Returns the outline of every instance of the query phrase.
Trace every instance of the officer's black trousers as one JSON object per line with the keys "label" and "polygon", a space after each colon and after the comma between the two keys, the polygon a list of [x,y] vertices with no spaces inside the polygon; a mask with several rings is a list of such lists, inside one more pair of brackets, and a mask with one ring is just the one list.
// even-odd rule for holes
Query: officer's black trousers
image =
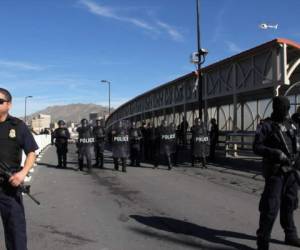
{"label": "officer's black trousers", "polygon": [[3,224],[5,237],[5,242],[7,250],[27,250],[26,222],[24,208],[21,193],[8,194],[0,189],[0,212]]}
{"label": "officer's black trousers", "polygon": [[131,161],[130,165],[132,165],[135,166],[133,165],[139,166],[140,162],[141,150],[137,148],[133,147],[131,147],[130,150],[130,161]]}
{"label": "officer's black trousers", "polygon": [[58,166],[61,167],[66,167],[67,163],[66,165],[67,159],[67,153],[63,152],[57,152],[58,162]]}
{"label": "officer's black trousers", "polygon": [[206,167],[206,158],[204,154],[202,157],[200,157],[192,155],[191,160],[192,166],[194,166],[194,165],[196,161],[196,160],[200,160],[202,164],[202,167]]}
{"label": "officer's black trousers", "polygon": [[58,162],[58,166],[61,167],[66,167],[67,163],[67,153],[68,151],[67,144],[56,144],[57,154]]}
{"label": "officer's black trousers", "polygon": [[172,154],[164,153],[166,154],[157,154],[155,158],[154,165],[156,167],[158,166],[160,161],[161,157],[164,157],[166,160],[167,165],[170,169],[172,166]]}
{"label": "officer's black trousers", "polygon": [[258,240],[269,241],[274,222],[280,208],[280,222],[285,232],[287,238],[297,238],[297,232],[294,221],[293,212],[297,209],[298,205],[297,190],[298,192],[298,185],[296,181],[295,174],[294,172],[290,172],[285,174],[279,173],[276,175],[266,178],[265,186],[260,202],[259,207],[260,215],[259,228],[257,231]]}
{"label": "officer's black trousers", "polygon": [[99,166],[99,163],[101,167],[103,167],[104,161],[103,148],[97,145],[96,145],[94,149],[96,160],[96,165]]}
{"label": "officer's black trousers", "polygon": [[78,161],[79,159],[79,169],[82,170],[83,170],[84,162],[84,158],[86,158],[87,166],[87,167],[89,171],[92,167],[92,147],[89,145],[85,146],[83,146],[79,148]]}
{"label": "officer's black trousers", "polygon": [[[114,157],[113,156],[114,166],[115,170],[118,170],[119,168],[119,163],[118,159],[120,158]],[[124,171],[126,171],[126,158],[122,157],[119,159],[121,159],[122,169]]]}

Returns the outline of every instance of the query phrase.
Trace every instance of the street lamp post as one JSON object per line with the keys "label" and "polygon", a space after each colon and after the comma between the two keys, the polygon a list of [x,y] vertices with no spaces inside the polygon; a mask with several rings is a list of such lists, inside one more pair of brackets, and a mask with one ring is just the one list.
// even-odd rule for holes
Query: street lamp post
{"label": "street lamp post", "polygon": [[34,96],[26,96],[25,99],[25,113],[24,118],[26,126],[27,124],[27,100],[28,98],[32,98]]}
{"label": "street lamp post", "polygon": [[110,114],[110,105],[111,107],[110,103],[110,99],[111,93],[110,94],[111,90],[110,92],[110,86],[111,82],[107,80],[101,80],[102,83],[107,83],[108,85],[108,91],[109,105],[109,116]]}
{"label": "street lamp post", "polygon": [[203,79],[201,71],[201,67],[204,62],[205,62],[205,58],[208,52],[205,49],[201,48],[200,31],[200,9],[199,11],[200,5],[200,0],[196,0],[196,4],[197,24],[197,46],[196,61],[193,62],[196,63],[197,63],[197,67],[198,87],[198,103],[199,117],[202,121],[202,101],[203,103],[202,94],[202,87]]}

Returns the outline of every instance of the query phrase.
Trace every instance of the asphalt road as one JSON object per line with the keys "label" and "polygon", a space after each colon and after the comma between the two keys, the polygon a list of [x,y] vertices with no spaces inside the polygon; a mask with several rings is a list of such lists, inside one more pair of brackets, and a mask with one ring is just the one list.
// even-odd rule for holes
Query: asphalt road
{"label": "asphalt road", "polygon": [[[223,249],[255,249],[255,233],[258,222],[258,204],[264,181],[249,173],[234,171],[226,171],[220,166],[209,166],[208,171],[199,168],[181,167],[168,171],[162,166],[156,170],[147,165],[141,168],[129,167],[127,173],[114,171],[109,156],[105,160],[105,170],[93,169],[92,174],[77,171],[77,166],[75,150],[73,144],[70,148],[68,170],[56,169],[56,163],[55,147],[49,147],[43,154],[33,174],[31,182],[33,195],[41,201],[41,206],[37,206],[24,195],[28,232],[28,244],[29,250],[66,250],[70,249],[81,250],[141,250],[164,249],[172,250],[187,249]],[[273,231],[271,249],[277,250],[298,249],[283,245],[284,234],[277,220]],[[0,233],[0,249],[5,249],[2,228]],[[296,223],[300,224],[300,214],[299,209],[296,213]]]}

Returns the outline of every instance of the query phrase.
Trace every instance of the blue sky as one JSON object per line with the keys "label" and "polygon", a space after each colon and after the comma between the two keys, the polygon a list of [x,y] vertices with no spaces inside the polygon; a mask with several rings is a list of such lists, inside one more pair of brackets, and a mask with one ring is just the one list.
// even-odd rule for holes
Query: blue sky
{"label": "blue sky", "polygon": [[[108,105],[108,86],[99,82],[103,79],[111,81],[112,98],[112,106],[117,106],[139,94],[196,69],[189,61],[190,53],[196,50],[195,17],[195,0],[189,0],[64,0],[8,0],[0,0],[0,86],[10,89],[14,97],[14,104],[11,114],[19,116],[24,115],[24,97],[28,95],[34,96],[28,103],[28,114],[48,106],[72,103],[94,103]],[[206,63],[207,65],[278,37],[287,38],[300,43],[299,15],[300,0],[254,0],[250,1],[236,0],[201,0],[201,43],[209,52]],[[264,22],[279,25],[278,29],[261,30],[258,26]]]}

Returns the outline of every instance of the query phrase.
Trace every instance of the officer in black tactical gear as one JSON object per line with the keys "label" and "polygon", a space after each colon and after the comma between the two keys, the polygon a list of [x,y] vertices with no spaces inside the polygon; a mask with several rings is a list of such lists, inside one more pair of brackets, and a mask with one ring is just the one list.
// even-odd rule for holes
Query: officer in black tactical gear
{"label": "officer in black tactical gear", "polygon": [[126,172],[126,161],[129,156],[129,135],[125,120],[120,120],[117,124],[116,128],[113,129],[111,133],[112,137],[112,149],[114,165],[115,170],[119,170],[119,159],[121,160],[122,168],[122,172]]}
{"label": "officer in black tactical gear", "polygon": [[208,147],[209,139],[208,135],[207,130],[204,124],[199,117],[195,119],[195,123],[192,127],[191,130],[192,134],[191,143],[191,150],[192,154],[191,159],[191,165],[194,166],[196,160],[200,160],[202,163],[202,168],[207,168],[206,163],[206,158],[208,154]]}
{"label": "officer in black tactical gear", "polygon": [[105,130],[104,119],[97,119],[96,121],[96,125],[93,129],[94,138],[95,138],[94,150],[96,159],[96,164],[95,162],[94,166],[97,167],[103,168],[104,162],[104,155],[103,155],[105,144]]}
{"label": "officer in black tactical gear", "polygon": [[298,206],[298,200],[297,196],[299,181],[299,177],[297,177],[295,161],[297,161],[299,150],[299,138],[297,134],[296,128],[288,116],[290,105],[289,100],[285,97],[273,97],[273,111],[270,118],[261,121],[257,128],[255,138],[253,145],[253,149],[255,153],[263,157],[263,173],[265,180],[265,187],[260,201],[259,208],[260,214],[259,227],[257,231],[257,242],[258,250],[269,250],[269,245],[270,237],[274,222],[280,208],[280,221],[285,233],[285,244],[300,247],[300,240],[298,237],[296,227],[294,221],[294,212]]}
{"label": "officer in black tactical gear", "polygon": [[172,170],[172,156],[175,152],[176,148],[176,131],[175,126],[171,125],[167,125],[166,119],[161,122],[161,126],[156,129],[156,150],[157,150],[154,164],[154,168],[158,168],[159,159],[163,156],[166,158],[167,162],[168,170]]}
{"label": "officer in black tactical gear", "polygon": [[58,128],[54,130],[54,131],[52,134],[52,145],[53,145],[55,141],[55,145],[57,150],[58,166],[56,167],[61,168],[66,168],[67,166],[67,161],[68,143],[68,139],[70,139],[70,134],[68,130],[65,126],[65,122],[63,120],[59,120],[58,123]]}
{"label": "officer in black tactical gear", "polygon": [[[9,111],[12,106],[12,97],[8,90],[0,88],[0,155],[1,165],[3,164],[7,165],[13,174],[9,179],[4,174],[0,174],[0,212],[4,229],[6,250],[27,250],[27,245],[26,222],[22,194],[19,187],[24,181],[27,174],[34,164],[36,157],[35,152],[38,148],[38,147],[30,131],[23,121],[9,115]],[[26,157],[23,168],[21,167],[22,155],[22,149],[25,153]]]}
{"label": "officer in black tactical gear", "polygon": [[129,131],[129,135],[130,153],[130,166],[140,166],[141,152],[141,141],[143,137],[142,136],[141,130],[138,128],[137,127],[136,122],[132,122],[132,125]]}
{"label": "officer in black tactical gear", "polygon": [[78,150],[79,170],[83,172],[84,162],[84,158],[86,158],[88,172],[90,172],[92,167],[92,153],[94,142],[94,138],[93,129],[89,124],[87,119],[82,119],[81,122],[81,127],[77,127],[78,137]]}

